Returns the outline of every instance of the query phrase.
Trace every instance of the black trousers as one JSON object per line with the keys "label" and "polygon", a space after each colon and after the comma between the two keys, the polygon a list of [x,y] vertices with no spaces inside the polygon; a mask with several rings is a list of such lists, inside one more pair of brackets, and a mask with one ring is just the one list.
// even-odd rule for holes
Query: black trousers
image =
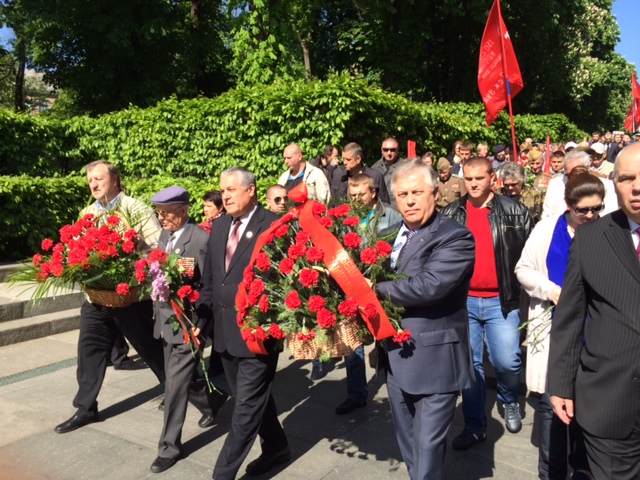
{"label": "black trousers", "polygon": [[539,423],[539,459],[538,464],[539,478],[545,480],[566,480],[569,464],[573,470],[589,471],[589,466],[584,438],[581,427],[574,421],[568,426],[555,415],[550,400],[550,395],[546,392],[540,396],[538,407]]}
{"label": "black trousers", "polygon": [[78,391],[72,403],[77,409],[80,416],[97,411],[97,398],[104,379],[108,360],[117,337],[121,332],[141,356],[162,384],[165,379],[162,341],[153,338],[153,316],[152,301],[135,302],[128,307],[110,308],[97,305],[85,301],[81,308],[80,333],[78,344],[78,366],[77,371]]}
{"label": "black trousers", "polygon": [[272,383],[274,378],[278,359],[278,352],[267,355],[258,355],[254,358],[244,358],[234,357],[225,351],[221,355],[222,362],[227,380],[235,400],[235,406],[231,421],[231,426],[213,471],[213,478],[217,480],[233,480],[251,448],[258,434],[261,438],[261,447],[264,454],[274,454],[288,447],[288,443],[284,431],[278,419],[275,403],[271,394]]}
{"label": "black trousers", "polygon": [[629,436],[624,439],[609,439],[595,436],[584,430],[584,435],[592,477],[595,480],[638,480],[640,476],[640,412],[636,417],[634,428]]}
{"label": "black trousers", "polygon": [[112,350],[110,355],[110,359],[111,363],[115,366],[119,365],[127,360],[128,358],[129,347],[124,337],[121,332],[115,339],[114,346]]}

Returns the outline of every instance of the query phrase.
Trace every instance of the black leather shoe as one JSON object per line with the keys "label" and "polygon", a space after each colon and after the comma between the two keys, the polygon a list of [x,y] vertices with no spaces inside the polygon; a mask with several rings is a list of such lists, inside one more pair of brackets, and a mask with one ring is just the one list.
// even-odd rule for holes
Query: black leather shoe
{"label": "black leather shoe", "polygon": [[113,366],[114,370],[125,370],[129,371],[133,370],[137,370],[146,368],[146,364],[143,362],[137,362],[131,359],[129,359],[121,363]]}
{"label": "black leather shoe", "polygon": [[89,424],[94,423],[99,421],[99,416],[97,412],[92,415],[88,416],[79,416],[78,413],[74,414],[71,418],[55,427],[54,431],[61,434],[70,432]]}
{"label": "black leather shoe", "polygon": [[158,410],[160,411],[164,411],[165,405],[165,403],[164,398],[158,406]]}
{"label": "black leather shoe", "polygon": [[262,454],[255,460],[249,463],[246,469],[246,473],[251,476],[254,476],[262,474],[266,472],[275,466],[289,461],[292,456],[288,447],[279,452],[272,454]]}
{"label": "black leather shoe", "polygon": [[355,401],[348,398],[341,404],[336,407],[336,414],[341,415],[350,413],[354,410],[366,406],[366,401],[360,402]]}
{"label": "black leather shoe", "polygon": [[198,422],[198,426],[201,428],[207,428],[213,426],[215,423],[215,416],[203,414]]}
{"label": "black leather shoe", "polygon": [[150,470],[153,473],[160,473],[167,470],[176,464],[179,458],[180,457],[169,458],[157,457],[151,465]]}

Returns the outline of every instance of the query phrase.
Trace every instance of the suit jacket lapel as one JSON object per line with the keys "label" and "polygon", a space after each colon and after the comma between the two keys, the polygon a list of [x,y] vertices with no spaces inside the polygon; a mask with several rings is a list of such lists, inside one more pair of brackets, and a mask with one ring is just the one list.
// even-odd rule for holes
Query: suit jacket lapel
{"label": "suit jacket lapel", "polygon": [[187,244],[190,242],[193,230],[194,223],[193,225],[190,220],[185,226],[184,230],[176,242],[171,253],[175,253],[183,255]]}
{"label": "suit jacket lapel", "polygon": [[609,228],[604,231],[605,235],[611,246],[612,251],[616,254],[623,265],[634,277],[640,283],[640,263],[634,249],[627,217],[622,211],[617,211],[609,215]]}
{"label": "suit jacket lapel", "polygon": [[404,272],[406,266],[410,263],[410,259],[424,247],[424,242],[428,241],[429,237],[439,228],[440,216],[435,211],[431,220],[422,228],[416,233],[407,246],[405,252],[403,252],[402,259],[400,266],[399,272]]}
{"label": "suit jacket lapel", "polygon": [[[251,218],[242,235],[229,265],[228,273],[234,268],[234,267],[239,258],[243,256],[244,251],[251,245],[253,245],[256,237],[261,233],[264,216],[264,209],[259,205]],[[224,262],[224,252],[222,256]],[[226,248],[226,242],[225,244],[225,250]]]}
{"label": "suit jacket lapel", "polygon": [[162,251],[166,251],[166,249],[170,233],[168,230],[162,229],[158,240],[158,248],[162,250]]}
{"label": "suit jacket lapel", "polygon": [[[215,243],[216,254],[213,256],[217,264],[218,271],[225,272],[225,260],[226,246],[228,239],[233,218],[229,215],[224,215],[215,221],[220,223],[218,226],[220,229],[219,239],[222,240]],[[212,230],[211,236],[213,237],[214,233]]]}

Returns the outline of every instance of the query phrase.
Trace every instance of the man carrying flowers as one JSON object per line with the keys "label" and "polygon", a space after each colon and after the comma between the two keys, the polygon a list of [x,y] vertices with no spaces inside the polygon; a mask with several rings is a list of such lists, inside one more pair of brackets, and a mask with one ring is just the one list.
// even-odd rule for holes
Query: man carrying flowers
{"label": "man carrying flowers", "polygon": [[232,167],[221,173],[220,188],[227,214],[218,220],[219,224],[211,233],[202,279],[203,286],[198,307],[198,315],[213,319],[213,334],[214,350],[220,353],[225,373],[235,401],[235,405],[230,428],[214,468],[213,478],[217,480],[233,480],[258,434],[261,439],[262,455],[247,465],[247,474],[254,475],[264,473],[277,464],[289,461],[290,453],[288,442],[278,418],[275,403],[271,394],[271,387],[275,374],[279,353],[273,340],[265,342],[266,355],[257,355],[251,352],[243,339],[237,323],[235,303],[239,285],[243,280],[244,271],[249,264],[256,240],[279,217],[257,203],[256,178],[250,171],[239,167]]}
{"label": "man carrying flowers", "polygon": [[[188,341],[186,342],[174,310],[168,298],[154,292],[151,297],[157,299],[154,304],[155,318],[154,336],[163,342],[166,378],[164,404],[164,424],[158,447],[158,456],[150,467],[151,472],[158,473],[165,471],[175,464],[182,454],[181,435],[189,400],[203,414],[198,424],[203,429],[212,426],[218,410],[227,399],[227,394],[215,390],[210,392],[207,385],[200,382],[190,383],[202,353]],[[162,225],[163,230],[160,235],[158,248],[169,254],[179,255],[184,269],[179,283],[186,284],[177,291],[177,295],[182,301],[186,315],[190,315],[191,309],[198,297],[196,288],[200,285],[200,281],[209,239],[209,235],[189,218],[189,192],[178,186],[172,186],[157,193],[150,200],[156,205],[158,218]],[[206,326],[202,320],[192,331],[193,337],[198,338]],[[160,281],[156,276],[154,283]]]}
{"label": "man carrying flowers", "polygon": [[397,166],[391,181],[392,191],[403,219],[396,236],[391,257],[393,266],[405,278],[377,283],[374,288],[380,298],[390,298],[393,303],[405,308],[402,318],[402,328],[411,332],[411,338],[402,343],[384,341],[380,354],[381,367],[385,370],[390,405],[397,440],[411,479],[444,479],[444,462],[447,434],[453,418],[457,396],[460,390],[471,386],[474,377],[470,347],[466,301],[474,265],[475,253],[474,241],[470,231],[453,221],[440,215],[436,210],[437,178],[433,169],[420,161],[407,161]]}
{"label": "man carrying flowers", "polygon": [[[120,329],[162,384],[165,378],[162,345],[159,340],[153,338],[153,319],[152,302],[148,300],[135,302],[128,306],[112,308],[85,301],[81,308],[80,331],[78,343],[78,364],[77,371],[78,391],[73,401],[77,411],[72,417],[55,428],[56,433],[66,433],[99,420],[97,397],[101,388],[111,350]],[[121,247],[133,250],[146,248],[157,243],[160,232],[160,226],[151,209],[140,201],[125,195],[118,170],[115,166],[105,161],[95,161],[86,166],[88,183],[95,202],[81,212],[81,217],[89,214],[100,223],[116,226],[121,222],[128,222],[132,237]],[[117,286],[117,292],[123,296],[129,293],[129,284],[122,283]],[[61,234],[68,237],[67,243],[74,238],[74,232],[64,230]],[[75,252],[69,252],[69,262],[73,259]],[[106,256],[112,254],[106,250]],[[105,241],[105,248],[110,248]],[[78,256],[82,253],[78,248]]]}

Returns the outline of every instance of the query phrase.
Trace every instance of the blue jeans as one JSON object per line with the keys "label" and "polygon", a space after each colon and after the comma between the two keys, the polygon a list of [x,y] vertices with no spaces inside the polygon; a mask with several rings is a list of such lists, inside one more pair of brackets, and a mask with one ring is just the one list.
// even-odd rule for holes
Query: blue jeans
{"label": "blue jeans", "polygon": [[462,408],[465,421],[465,429],[475,432],[486,432],[487,422],[485,410],[486,402],[486,396],[485,375],[483,365],[484,344],[486,340],[489,359],[496,372],[498,383],[498,399],[503,403],[508,404],[516,402],[518,398],[520,385],[521,357],[519,323],[519,313],[517,309],[508,313],[506,317],[502,313],[499,297],[486,298],[468,297],[467,304],[469,316],[470,339],[475,375],[475,385],[462,391],[463,403]]}
{"label": "blue jeans", "polygon": [[346,366],[348,398],[356,402],[366,402],[368,395],[368,391],[366,375],[364,352],[364,346],[360,346],[345,359]]}

